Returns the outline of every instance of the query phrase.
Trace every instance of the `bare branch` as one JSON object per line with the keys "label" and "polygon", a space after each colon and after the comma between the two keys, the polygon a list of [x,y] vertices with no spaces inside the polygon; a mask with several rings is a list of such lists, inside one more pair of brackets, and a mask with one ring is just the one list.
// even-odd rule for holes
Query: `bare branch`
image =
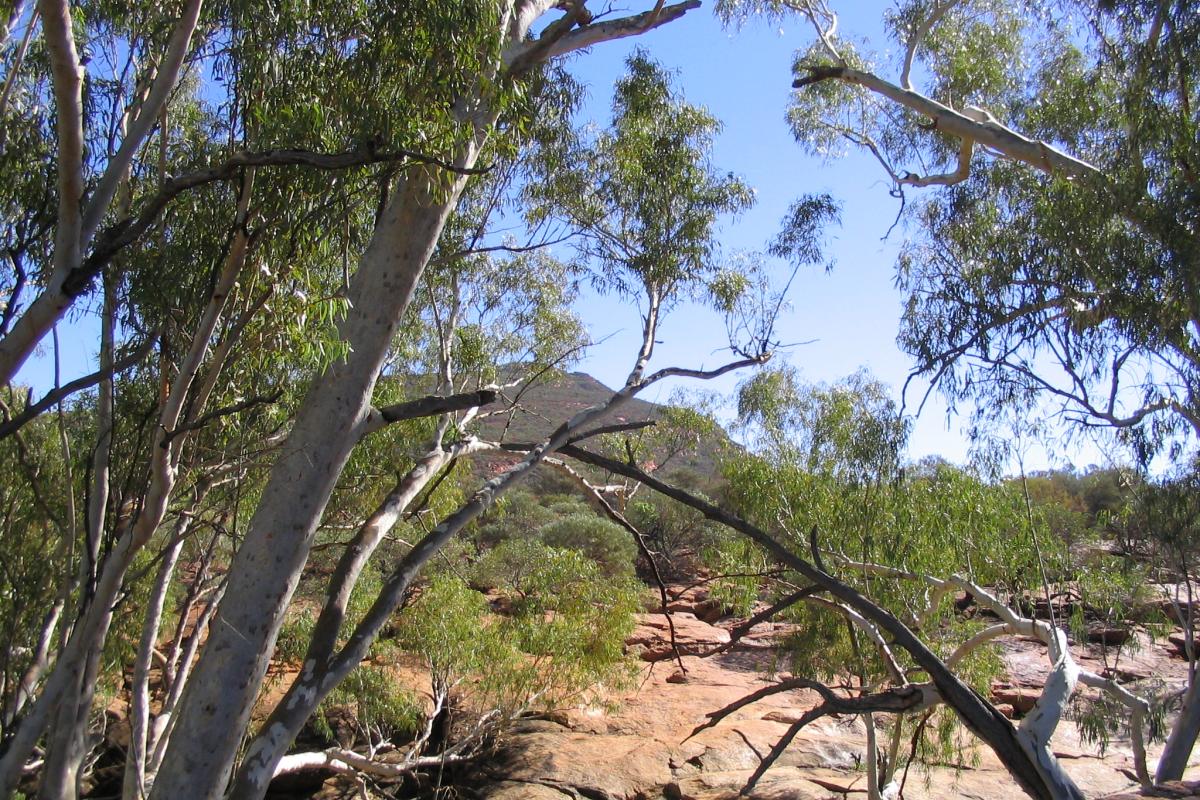
{"label": "bare branch", "polygon": [[582,485],[593,497],[608,517],[631,535],[640,553],[647,561],[658,589],[660,600],[660,610],[667,623],[671,649],[681,673],[686,676],[688,671],[682,660],[682,656],[678,644],[673,615],[668,606],[669,600],[666,586],[653,553],[649,548],[641,531],[631,523],[613,506],[599,489],[586,480],[586,478],[560,459],[547,458],[546,462],[560,468]]}
{"label": "bare branch", "polygon": [[917,187],[926,187],[935,185],[950,186],[963,182],[969,177],[971,159],[973,154],[975,142],[972,138],[962,137],[956,169],[952,172],[923,176],[919,176],[913,173],[908,173],[898,178],[898,183]]}
{"label": "bare branch", "polygon": [[810,597],[816,592],[821,591],[819,587],[813,586],[807,586],[788,595],[734,627],[730,631],[730,640],[701,655],[704,659],[727,651],[733,648],[739,640],[749,633],[755,626],[772,619],[782,611],[803,600]]}
{"label": "bare branch", "polygon": [[1061,770],[1050,771],[1028,751],[1010,722],[992,705],[950,671],[946,666],[903,622],[847,584],[817,568],[758,527],[684,490],[666,483],[634,466],[568,444],[559,450],[565,455],[640,481],[652,489],[695,509],[709,519],[737,531],[768,551],[773,557],[860,613],[892,638],[894,644],[907,651],[919,667],[927,672],[944,701],[952,707],[964,724],[988,744],[1025,791],[1034,797],[1050,799],[1057,791],[1062,797],[1080,798],[1079,790]]}
{"label": "bare branch", "polygon": [[94,235],[115,193],[136,153],[151,131],[177,82],[199,18],[202,0],[188,0],[171,37],[145,101],[131,124],[118,151],[109,162],[84,211],[80,236],[80,246],[85,249]]}
{"label": "bare branch", "polygon": [[805,688],[813,689],[816,682],[803,678],[793,678],[781,681],[748,694],[719,709],[707,713],[708,721],[694,728],[684,741],[689,740],[705,730],[714,727],[731,714],[764,698],[785,692]]}
{"label": "bare branch", "polygon": [[853,697],[844,697],[834,694],[828,687],[813,681],[807,681],[808,687],[821,694],[824,699],[822,704],[808,711],[789,728],[755,770],[741,790],[741,794],[747,794],[782,754],[798,733],[809,723],[829,714],[903,713],[923,710],[941,701],[931,685],[927,684],[898,687],[883,692]]}
{"label": "bare branch", "polygon": [[47,409],[75,393],[86,389],[140,362],[151,350],[157,340],[157,336],[150,336],[135,349],[110,365],[88,375],[81,377],[50,391],[36,403],[28,405],[23,411],[0,425],[0,440],[16,432]]}
{"label": "bare branch", "polygon": [[[535,65],[565,54],[606,42],[638,35],[673,21],[701,5],[700,0],[687,0],[665,7],[660,1],[653,10],[639,14],[603,22],[585,24],[572,28],[568,26],[554,28],[545,41],[539,39],[511,48],[504,56],[510,74],[517,75]],[[579,22],[579,16],[574,16],[571,22]]]}
{"label": "bare branch", "polygon": [[953,8],[958,4],[961,0],[944,0],[936,3],[927,16],[923,17],[920,22],[915,24],[915,29],[911,34],[908,39],[900,80],[900,84],[903,89],[913,91],[910,78],[912,65],[917,51],[935,25]]}
{"label": "bare branch", "polygon": [[363,425],[363,436],[375,432],[390,424],[407,420],[431,416],[488,405],[497,399],[497,391],[490,389],[481,390],[451,395],[433,395],[372,410]]}
{"label": "bare branch", "polygon": [[75,46],[70,9],[66,0],[41,0],[38,9],[41,15],[44,39],[49,54],[54,90],[56,118],[59,205],[54,250],[54,275],[63,279],[78,262],[81,251],[81,217],[79,207],[83,192],[83,122],[82,99],[83,70]]}
{"label": "bare branch", "polygon": [[1029,139],[991,118],[957,111],[932,99],[884,80],[873,74],[845,66],[814,66],[804,67],[809,74],[794,81],[793,88],[801,88],[831,79],[861,86],[931,119],[930,127],[964,139],[970,139],[994,150],[1006,157],[1029,165],[1043,172],[1081,179],[1105,178],[1104,174],[1095,166],[1067,154],[1044,142]]}
{"label": "bare branch", "polygon": [[282,389],[267,395],[256,395],[227,406],[213,410],[192,421],[179,425],[165,434],[162,441],[162,446],[167,446],[169,442],[178,436],[201,428],[216,419],[245,411],[260,405],[267,405],[274,404],[283,394]]}
{"label": "bare branch", "polygon": [[413,162],[432,165],[457,174],[477,175],[486,173],[489,168],[462,168],[437,158],[406,149],[392,149],[384,152],[376,151],[372,146],[331,154],[285,149],[237,153],[220,165],[185,174],[167,181],[159,192],[144,203],[137,213],[114,224],[102,232],[87,258],[68,278],[62,290],[69,298],[84,293],[93,278],[117,253],[137,240],[152,226],[170,201],[183,192],[211,183],[234,178],[243,168],[269,166],[301,166],[324,170],[338,170],[383,163]]}

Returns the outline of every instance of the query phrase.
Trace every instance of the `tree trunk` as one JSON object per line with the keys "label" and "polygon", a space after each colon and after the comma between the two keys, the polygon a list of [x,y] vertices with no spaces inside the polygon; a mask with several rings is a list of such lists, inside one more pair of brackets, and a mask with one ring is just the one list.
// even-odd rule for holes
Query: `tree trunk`
{"label": "tree trunk", "polygon": [[1156,782],[1181,780],[1197,738],[1200,733],[1200,681],[1192,680],[1184,696],[1183,705],[1179,716],[1169,735],[1156,769],[1155,778]]}
{"label": "tree trunk", "polygon": [[179,516],[172,541],[163,555],[145,616],[130,691],[130,707],[129,711],[130,741],[126,756],[125,770],[122,800],[139,800],[145,795],[146,758],[150,717],[150,671],[169,587],[185,540],[185,536],[193,516]]}
{"label": "tree trunk", "polygon": [[[298,411],[296,421],[270,476],[246,536],[231,565],[226,595],[185,695],[151,797],[161,800],[180,797],[217,798],[223,793],[256,696],[273,651],[276,638],[327,501],[369,415],[372,390],[394,334],[466,180],[457,174],[448,189],[436,186],[440,171],[419,165],[401,179],[352,281],[350,312],[338,327],[350,350],[345,358],[331,365],[313,385]],[[481,136],[466,144],[453,163],[464,168],[473,166],[481,146]]]}

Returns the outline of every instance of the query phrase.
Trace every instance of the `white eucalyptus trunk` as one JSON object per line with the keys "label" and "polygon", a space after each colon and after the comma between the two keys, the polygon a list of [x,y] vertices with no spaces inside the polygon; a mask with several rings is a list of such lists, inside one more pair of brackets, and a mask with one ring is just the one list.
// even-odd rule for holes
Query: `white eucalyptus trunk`
{"label": "white eucalyptus trunk", "polygon": [[1200,682],[1194,679],[1190,682],[1183,699],[1183,705],[1180,714],[1171,730],[1156,769],[1155,778],[1157,782],[1180,780],[1186,768],[1196,741],[1200,733]]}
{"label": "white eucalyptus trunk", "polygon": [[173,538],[163,555],[145,614],[130,690],[130,741],[126,757],[122,796],[124,800],[138,800],[145,795],[146,760],[150,714],[150,672],[161,625],[167,595],[192,517],[180,516]]}
{"label": "white eucalyptus trunk", "polygon": [[[413,167],[399,183],[353,279],[350,296],[351,308],[338,328],[350,352],[317,379],[302,404],[292,430],[273,469],[243,543],[231,564],[226,596],[177,714],[178,719],[150,797],[164,800],[181,797],[216,798],[222,795],[256,696],[269,663],[277,635],[329,496],[370,414],[372,390],[393,337],[466,179],[457,175],[449,189],[433,186],[437,173],[429,167]],[[467,144],[454,163],[468,168],[476,162],[481,140]]]}

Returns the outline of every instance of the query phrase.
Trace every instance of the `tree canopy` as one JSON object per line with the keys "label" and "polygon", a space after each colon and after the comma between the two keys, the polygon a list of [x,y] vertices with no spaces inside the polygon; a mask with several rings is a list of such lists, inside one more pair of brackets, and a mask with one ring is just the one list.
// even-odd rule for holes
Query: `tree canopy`
{"label": "tree canopy", "polygon": [[[778,361],[775,322],[788,300],[770,277],[774,258],[795,269],[825,261],[822,231],[840,218],[840,199],[804,186],[764,255],[722,248],[722,225],[753,206],[754,189],[716,164],[720,119],[684,97],[682,80],[645,48],[628,57],[605,124],[582,127],[574,117],[582,90],[563,57],[673,24],[700,5],[694,0],[602,12],[581,0],[127,3],[14,0],[0,35],[0,466],[0,621],[11,643],[0,662],[0,795],[32,787],[44,798],[74,798],[95,787],[96,720],[113,695],[128,709],[129,741],[119,779],[122,797],[261,798],[275,776],[304,769],[376,770],[398,780],[481,756],[520,715],[628,676],[624,642],[649,580],[668,614],[664,569],[742,568],[717,583],[731,602],[797,623],[824,647],[786,651],[798,684],[822,693],[814,716],[848,710],[868,721],[872,799],[896,776],[899,741],[939,707],[980,736],[1033,797],[1079,795],[1048,741],[1079,682],[1125,707],[1140,782],[1150,783],[1143,744],[1155,713],[1143,696],[1074,663],[1067,636],[1088,621],[1056,617],[1051,582],[1132,625],[1124,603],[1150,575],[1191,588],[1197,470],[1183,457],[1200,433],[1200,316],[1195,171],[1200,168],[1195,66],[1200,60],[1200,14],[1183,0],[1007,4],[991,0],[902,1],[883,21],[897,53],[849,38],[826,0],[718,0],[717,17],[735,27],[755,17],[802,19],[813,39],[796,57],[788,122],[801,147],[829,159],[854,146],[879,163],[908,234],[895,279],[907,299],[898,337],[919,376],[987,423],[1049,403],[1077,429],[1114,428],[1143,465],[1163,451],[1185,465],[1162,480],[1108,471],[998,478],[966,466],[906,462],[911,421],[868,372],[815,386]],[[568,408],[531,442],[515,439],[512,426],[527,394],[571,365],[591,343],[583,287],[637,309],[641,333],[623,383],[596,403]],[[978,690],[997,666],[986,645],[998,635],[1031,635],[1046,645],[1050,677],[1036,718],[1014,727]],[[727,442],[705,403],[627,420],[635,396],[668,379],[708,380],[771,363],[742,382],[736,404],[738,446]],[[691,302],[728,331],[727,361],[661,365],[655,357],[667,314]],[[1156,778],[1178,778],[1200,728],[1191,604],[1179,613],[1191,675]],[[95,320],[99,340],[88,374],[63,382],[58,328],[82,315]],[[390,686],[387,659],[417,658],[429,676],[428,704]],[[665,463],[707,438],[721,475],[668,473]],[[40,348],[54,364],[54,385],[30,390],[15,378]],[[1124,549],[1119,576],[1078,555],[1101,535]],[[568,495],[513,491],[538,470],[556,470]],[[962,591],[997,621],[966,620],[949,596]],[[277,666],[289,668],[282,698],[263,691]],[[304,730],[322,737],[322,751],[290,752]],[[762,763],[759,776],[812,716],[806,714]],[[407,737],[396,760],[374,758],[391,737]],[[343,708],[356,708],[356,732],[337,729]]]}

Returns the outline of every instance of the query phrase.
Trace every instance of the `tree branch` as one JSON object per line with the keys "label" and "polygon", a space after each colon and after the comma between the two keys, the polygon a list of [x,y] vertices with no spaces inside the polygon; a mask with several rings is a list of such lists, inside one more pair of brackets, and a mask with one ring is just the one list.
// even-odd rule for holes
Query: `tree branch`
{"label": "tree branch", "polygon": [[910,78],[912,65],[917,51],[934,26],[953,8],[958,4],[961,0],[943,0],[943,2],[936,3],[928,15],[915,24],[915,29],[908,40],[900,79],[900,86],[905,90],[913,91]]}
{"label": "tree branch", "polygon": [[83,215],[81,233],[81,248],[86,248],[94,235],[135,154],[151,131],[177,82],[199,18],[202,0],[189,0],[172,34],[167,48],[145,101],[130,125],[118,151],[108,163],[105,171],[86,205]]}
{"label": "tree branch", "polygon": [[0,425],[0,440],[15,433],[47,409],[73,394],[86,389],[138,363],[151,351],[157,339],[157,335],[149,337],[134,350],[107,367],[77,379],[50,391],[35,404],[28,405],[25,410]]}
{"label": "tree branch", "polygon": [[666,483],[638,468],[567,444],[559,449],[562,454],[640,481],[655,490],[701,512],[707,518],[739,532],[765,549],[776,559],[860,613],[889,635],[894,643],[908,652],[919,667],[927,672],[944,701],[951,706],[966,726],[987,743],[1024,790],[1033,797],[1048,800],[1054,797],[1083,798],[1078,789],[1061,770],[1051,771],[1028,752],[1012,725],[994,706],[961,680],[900,620],[847,584],[817,568],[774,539],[771,535],[743,519],[676,487]]}
{"label": "tree branch", "polygon": [[82,99],[83,70],[75,47],[70,8],[66,0],[40,0],[38,8],[42,18],[43,35],[49,56],[55,98],[58,175],[58,212],[54,251],[54,275],[65,278],[78,262],[81,250],[81,218],[79,206],[83,193],[83,122]]}
{"label": "tree branch", "polygon": [[[665,7],[659,1],[653,9],[643,13],[605,22],[581,24],[577,27],[552,25],[548,28],[544,39],[537,39],[512,48],[504,56],[510,75],[518,75],[535,65],[565,54],[605,42],[638,35],[673,21],[701,5],[700,0],[687,0]],[[572,12],[574,22],[580,21],[580,16]]]}
{"label": "tree branch", "polygon": [[183,192],[211,183],[234,178],[243,168],[267,166],[301,166],[324,170],[338,170],[383,163],[411,162],[429,164],[454,173],[474,175],[486,173],[489,168],[461,168],[437,158],[406,149],[394,149],[380,153],[370,146],[355,150],[329,154],[287,149],[237,153],[220,165],[188,173],[167,181],[159,192],[144,203],[138,213],[111,225],[102,232],[88,256],[78,268],[71,271],[64,283],[63,293],[72,298],[85,292],[96,274],[107,265],[116,254],[137,240],[153,225],[170,201]]}
{"label": "tree branch", "polygon": [[257,395],[227,406],[207,412],[197,419],[177,426],[164,435],[161,445],[166,446],[176,437],[201,428],[210,422],[218,418],[239,413],[259,405],[267,405],[275,403],[283,395],[283,390],[278,390],[268,395]]}
{"label": "tree branch", "polygon": [[483,389],[475,391],[450,395],[432,395],[410,401],[372,409],[363,424],[363,436],[377,431],[390,424],[402,421],[480,407],[495,402],[498,393],[492,389]]}
{"label": "tree branch", "polygon": [[1029,139],[980,112],[970,114],[957,111],[932,99],[884,80],[873,74],[845,66],[810,65],[801,67],[809,74],[794,81],[793,88],[801,88],[831,79],[861,86],[931,119],[931,128],[965,139],[969,139],[994,150],[1006,157],[1025,163],[1043,172],[1081,179],[1106,178],[1098,168],[1063,152],[1044,142]]}

